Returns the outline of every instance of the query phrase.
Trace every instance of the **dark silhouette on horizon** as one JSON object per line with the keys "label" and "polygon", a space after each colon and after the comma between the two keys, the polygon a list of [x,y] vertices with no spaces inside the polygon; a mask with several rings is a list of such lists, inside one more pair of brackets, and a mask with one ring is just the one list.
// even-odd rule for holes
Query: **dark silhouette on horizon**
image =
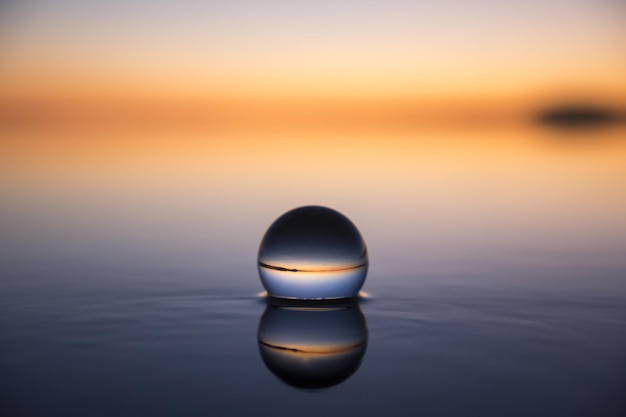
{"label": "dark silhouette on horizon", "polygon": [[540,110],[535,115],[535,121],[540,124],[558,128],[587,128],[602,127],[626,121],[625,115],[616,110],[604,107],[585,104],[579,105],[565,105],[552,107]]}

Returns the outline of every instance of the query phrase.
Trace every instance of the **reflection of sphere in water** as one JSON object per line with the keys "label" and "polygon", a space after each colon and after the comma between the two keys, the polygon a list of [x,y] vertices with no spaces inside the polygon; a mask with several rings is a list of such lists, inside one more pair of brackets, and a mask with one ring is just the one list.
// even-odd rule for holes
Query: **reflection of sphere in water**
{"label": "reflection of sphere in water", "polygon": [[269,295],[274,297],[294,299],[329,299],[355,297],[365,281],[368,265],[368,259],[366,245],[359,231],[349,219],[335,210],[318,206],[306,206],[289,211],[277,219],[270,227],[263,238],[259,249],[258,264],[261,280]]}
{"label": "reflection of sphere in water", "polygon": [[316,305],[268,303],[259,325],[258,338],[260,353],[267,368],[284,382],[294,387],[308,389],[320,389],[337,385],[352,375],[359,367],[366,350],[367,340],[367,331],[365,319],[357,302]]}

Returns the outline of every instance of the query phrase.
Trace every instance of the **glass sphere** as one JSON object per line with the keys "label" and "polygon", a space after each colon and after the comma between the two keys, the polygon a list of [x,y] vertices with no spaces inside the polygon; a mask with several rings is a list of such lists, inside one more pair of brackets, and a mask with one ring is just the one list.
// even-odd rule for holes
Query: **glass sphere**
{"label": "glass sphere", "polygon": [[280,217],[269,227],[262,240],[258,255],[258,268],[262,283],[269,295],[273,297],[295,299],[332,299],[352,297],[357,295],[365,280],[368,267],[368,259],[366,245],[359,231],[349,219],[337,211],[322,206],[306,206],[291,210]]}

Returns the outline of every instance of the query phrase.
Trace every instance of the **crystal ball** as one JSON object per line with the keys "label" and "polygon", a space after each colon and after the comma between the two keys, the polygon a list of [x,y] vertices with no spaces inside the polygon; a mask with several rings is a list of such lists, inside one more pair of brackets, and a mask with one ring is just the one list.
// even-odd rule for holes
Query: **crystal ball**
{"label": "crystal ball", "polygon": [[291,210],[274,221],[265,234],[261,242],[258,254],[258,269],[262,283],[270,296],[280,298],[322,300],[355,297],[364,283],[368,268],[368,257],[365,241],[356,227],[346,216],[332,209],[319,206],[306,206]]}

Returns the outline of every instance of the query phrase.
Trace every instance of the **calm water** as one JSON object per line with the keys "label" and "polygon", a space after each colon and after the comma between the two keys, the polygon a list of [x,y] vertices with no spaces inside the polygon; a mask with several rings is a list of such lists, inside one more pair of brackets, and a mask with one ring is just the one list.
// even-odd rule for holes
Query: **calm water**
{"label": "calm water", "polygon": [[[11,157],[21,162],[5,165],[3,179],[0,302],[0,406],[5,416],[272,415],[396,415],[623,416],[626,412],[626,196],[626,151],[619,139],[598,137],[565,144],[526,131],[505,136],[508,146],[457,137],[447,144],[370,141],[361,152],[338,148],[336,158],[318,160],[326,143],[310,142],[284,152],[311,152],[316,158],[285,161],[289,175],[260,161],[235,159],[239,145],[191,150],[170,156],[182,165],[163,166],[161,155],[123,153],[131,162],[101,155],[85,164],[81,148],[52,155],[10,148]],[[353,220],[367,241],[371,263],[362,298],[350,306],[325,305],[323,310],[271,304],[263,296],[256,265],[259,240],[272,221],[287,210],[305,204],[323,204],[337,209]],[[228,161],[216,167],[207,162],[219,159]]]}

